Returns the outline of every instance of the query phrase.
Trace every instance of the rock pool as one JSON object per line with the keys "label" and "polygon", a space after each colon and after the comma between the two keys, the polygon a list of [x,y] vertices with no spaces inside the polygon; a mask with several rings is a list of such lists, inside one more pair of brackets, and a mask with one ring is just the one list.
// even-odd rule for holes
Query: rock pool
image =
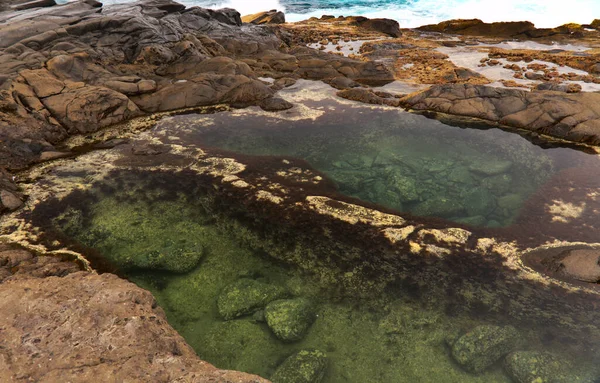
{"label": "rock pool", "polygon": [[[595,285],[572,285],[541,274],[523,265],[520,256],[530,248],[558,241],[597,242],[595,197],[589,194],[598,187],[596,180],[580,176],[596,169],[597,156],[557,145],[536,145],[519,135],[465,121],[459,128],[422,116],[385,108],[359,105],[333,98],[330,93],[300,87],[282,93],[297,108],[268,116],[254,108],[214,114],[167,117],[130,142],[44,167],[29,190],[33,200],[20,216],[29,227],[37,227],[38,241],[50,247],[66,246],[83,253],[101,270],[117,272],[153,293],[171,323],[203,359],[219,367],[251,372],[278,382],[594,382],[600,375],[596,356],[600,330],[596,312],[600,302]],[[581,184],[579,195],[570,182]]]}

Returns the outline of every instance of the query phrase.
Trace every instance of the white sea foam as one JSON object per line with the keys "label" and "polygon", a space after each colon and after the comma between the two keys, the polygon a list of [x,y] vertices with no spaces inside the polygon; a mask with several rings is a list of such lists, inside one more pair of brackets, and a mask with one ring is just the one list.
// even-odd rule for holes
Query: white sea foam
{"label": "white sea foam", "polygon": [[361,15],[372,18],[381,17],[394,19],[399,21],[402,27],[415,27],[427,24],[437,23],[444,20],[478,18],[486,22],[505,21],[520,21],[525,20],[533,22],[537,27],[554,27],[570,22],[589,23],[596,17],[600,17],[600,0],[571,0],[567,3],[563,0],[504,0],[500,1],[478,0],[450,0],[446,1],[434,0],[416,0],[405,4],[387,4],[382,7],[351,7],[344,9],[321,9],[301,14],[286,14],[288,21],[298,21],[313,16],[328,14],[336,16]]}
{"label": "white sea foam", "polygon": [[[327,6],[303,13],[290,13],[285,8],[286,0],[176,0],[187,6],[199,6],[211,8],[220,8],[227,7],[236,9],[243,15],[274,9],[286,11],[286,20],[291,21],[299,21],[314,16],[319,17],[325,14],[337,16],[361,15],[372,18],[390,18],[399,21],[402,27],[416,27],[427,24],[437,23],[445,20],[463,18],[461,19],[478,18],[486,22],[505,21],[531,21],[538,27],[554,27],[571,22],[583,24],[589,23],[595,18],[600,18],[600,0],[540,0],[419,0],[397,1],[391,0],[376,2],[371,6],[351,6],[343,8],[327,8]],[[130,2],[135,0],[99,0],[106,5]],[[70,0],[57,0],[62,3]]]}

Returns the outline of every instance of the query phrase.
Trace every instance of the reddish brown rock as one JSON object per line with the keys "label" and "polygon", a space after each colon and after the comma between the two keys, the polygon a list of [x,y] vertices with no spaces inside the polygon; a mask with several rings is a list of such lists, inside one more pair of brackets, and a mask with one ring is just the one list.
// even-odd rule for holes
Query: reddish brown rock
{"label": "reddish brown rock", "polygon": [[245,23],[260,24],[281,24],[285,23],[285,17],[284,13],[276,10],[269,10],[271,11],[262,12],[254,14],[244,16],[240,19]]}
{"label": "reddish brown rock", "polygon": [[21,250],[5,250],[0,253],[0,294],[3,298],[0,302],[0,326],[2,333],[0,348],[9,352],[0,358],[0,380],[8,382],[17,379],[40,382],[81,381],[225,382],[256,383],[267,381],[256,376],[237,372],[220,370],[200,360],[182,338],[168,324],[164,313],[150,293],[111,274],[101,275],[80,271],[74,263],[64,262],[54,257],[34,257],[31,253]]}

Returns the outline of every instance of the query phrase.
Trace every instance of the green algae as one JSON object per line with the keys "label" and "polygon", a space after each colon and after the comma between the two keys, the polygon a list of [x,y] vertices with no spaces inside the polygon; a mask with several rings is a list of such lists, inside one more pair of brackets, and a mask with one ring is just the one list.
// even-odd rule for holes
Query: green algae
{"label": "green algae", "polygon": [[[445,340],[487,322],[483,319],[473,318],[461,310],[451,316],[447,315],[444,303],[433,296],[415,299],[400,288],[383,289],[390,279],[385,275],[369,279],[368,262],[341,269],[334,268],[322,258],[325,250],[309,246],[321,246],[307,233],[296,233],[293,243],[285,242],[283,233],[269,227],[269,236],[251,229],[240,219],[227,219],[218,215],[203,192],[194,190],[185,195],[179,191],[166,195],[153,191],[149,184],[133,177],[137,194],[130,200],[116,187],[108,193],[92,192],[97,198],[90,201],[90,209],[71,208],[53,222],[87,245],[95,247],[119,263],[133,281],[153,292],[171,323],[202,358],[222,368],[251,372],[267,378],[272,377],[289,356],[301,350],[322,350],[327,356],[328,366],[322,382],[428,382],[507,383],[511,380],[498,365],[475,376],[453,362]],[[282,341],[268,324],[268,307],[264,315],[251,316],[264,302],[240,313],[242,318],[224,317],[219,311],[219,297],[234,283],[253,281],[268,286],[280,286],[294,299],[314,302],[315,321],[305,335],[291,343]],[[124,262],[141,256],[138,251],[147,245],[131,246],[132,230],[141,219],[143,227],[155,229],[151,237],[142,237],[158,246],[169,239],[186,237],[182,250],[203,248],[202,258],[191,270],[184,272],[149,266],[147,261]],[[344,244],[326,251],[343,254],[350,264],[361,255],[353,245]],[[463,287],[462,295],[471,297],[482,293],[476,288]],[[493,296],[487,296],[490,307],[499,303]],[[278,263],[274,259],[287,260],[299,267]],[[537,344],[533,335],[529,340],[530,344]],[[100,230],[104,235],[90,234]]]}
{"label": "green algae", "polygon": [[225,288],[218,297],[217,304],[219,314],[226,320],[236,319],[235,318],[253,313],[262,308],[270,302],[286,295],[286,291],[282,287],[256,280],[247,278],[242,278],[227,286]]}
{"label": "green algae", "polygon": [[270,303],[265,309],[264,314],[266,322],[269,327],[278,338],[286,342],[291,342],[300,340],[305,336],[306,332],[315,318],[312,303],[306,299],[301,298],[299,299],[277,300]]}
{"label": "green algae", "polygon": [[288,358],[281,364],[271,378],[273,383],[320,383],[323,379],[327,366],[327,359],[326,354],[318,350],[302,350]]}

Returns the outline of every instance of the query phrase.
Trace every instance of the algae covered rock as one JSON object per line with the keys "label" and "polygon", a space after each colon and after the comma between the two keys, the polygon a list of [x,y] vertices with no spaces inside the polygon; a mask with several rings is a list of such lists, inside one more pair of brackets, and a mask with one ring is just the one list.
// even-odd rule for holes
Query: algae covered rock
{"label": "algae covered rock", "polygon": [[[248,318],[215,323],[207,333],[197,339],[193,345],[195,349],[202,358],[213,364],[221,366],[221,368],[248,372],[262,376],[266,376],[276,369],[280,355],[284,352],[285,345],[275,339],[266,327]],[[192,329],[188,330],[188,335],[195,325],[191,323]]]}
{"label": "algae covered rock", "polygon": [[436,196],[417,205],[412,211],[413,214],[421,216],[433,216],[449,218],[449,217],[460,216],[464,211],[464,206],[452,199],[441,196]]}
{"label": "algae covered rock", "polygon": [[316,350],[301,350],[286,359],[277,369],[271,378],[272,383],[318,383],[322,381],[326,371],[327,363],[327,357],[323,352]]}
{"label": "algae covered rock", "polygon": [[452,346],[451,352],[453,357],[458,364],[467,371],[474,373],[479,373],[485,370],[494,364],[504,356],[513,350],[518,345],[519,333],[513,326],[507,326],[503,327],[490,325],[483,325],[475,328],[457,339]]}
{"label": "algae covered rock", "polygon": [[475,188],[465,194],[465,202],[466,210],[469,216],[486,216],[490,214],[495,209],[496,205],[496,201],[494,196],[487,190],[483,188],[479,187],[480,188]]}
{"label": "algae covered rock", "polygon": [[543,352],[531,351],[517,351],[508,355],[505,360],[505,369],[516,383],[566,383],[570,381],[567,377],[568,373],[569,365],[551,354]]}
{"label": "algae covered rock", "polygon": [[266,306],[265,311],[265,317],[267,324],[276,336],[283,341],[290,342],[297,341],[303,338],[316,317],[311,302],[306,299],[298,298],[299,299],[279,300],[273,301]]}
{"label": "algae covered rock", "polygon": [[251,314],[267,305],[271,301],[284,297],[286,293],[285,289],[279,286],[266,283],[257,280],[246,278],[242,278],[224,288],[218,298],[217,305],[219,313],[225,320],[230,320],[244,315]]}

